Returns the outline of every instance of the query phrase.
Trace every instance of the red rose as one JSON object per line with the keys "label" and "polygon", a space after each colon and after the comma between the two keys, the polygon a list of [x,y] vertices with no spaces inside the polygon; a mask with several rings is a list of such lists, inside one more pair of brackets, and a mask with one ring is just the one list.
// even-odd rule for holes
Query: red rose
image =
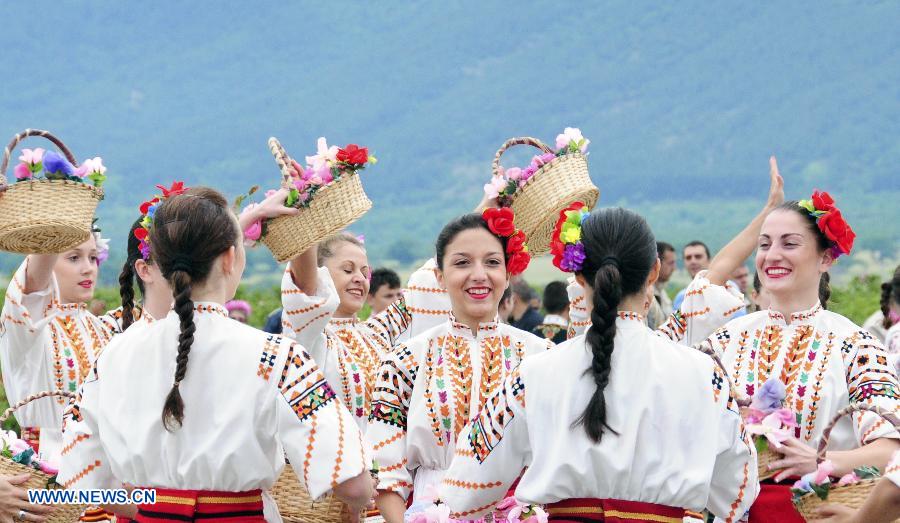
{"label": "red rose", "polygon": [[144,202],[140,207],[140,211],[142,215],[146,215],[148,213],[149,209],[152,205],[154,205],[160,201],[159,198],[153,198],[152,200]]}
{"label": "red rose", "polygon": [[338,161],[353,165],[364,165],[368,160],[368,152],[367,148],[361,148],[354,144],[349,144],[344,148],[338,150],[336,157]]}
{"label": "red rose", "polygon": [[148,234],[148,233],[147,229],[141,227],[134,230],[134,235],[138,240],[143,241],[145,240]]}
{"label": "red rose", "polygon": [[513,211],[509,208],[489,208],[484,210],[483,217],[487,224],[489,229],[495,234],[504,237],[510,236],[515,232],[514,217]]}
{"label": "red rose", "polygon": [[818,226],[828,239],[834,242],[840,251],[844,254],[849,254],[852,248],[856,234],[843,218],[840,211],[835,208],[833,208],[818,219]]}
{"label": "red rose", "polygon": [[507,271],[508,275],[515,275],[524,272],[528,266],[531,258],[528,252],[520,251],[510,256],[507,265]]}
{"label": "red rose", "polygon": [[825,211],[834,208],[834,201],[832,197],[826,192],[822,192],[815,190],[812,196],[813,207],[817,210]]}
{"label": "red rose", "polygon": [[527,241],[526,235],[520,229],[510,236],[507,242],[506,252],[509,254],[513,254],[522,251]]}

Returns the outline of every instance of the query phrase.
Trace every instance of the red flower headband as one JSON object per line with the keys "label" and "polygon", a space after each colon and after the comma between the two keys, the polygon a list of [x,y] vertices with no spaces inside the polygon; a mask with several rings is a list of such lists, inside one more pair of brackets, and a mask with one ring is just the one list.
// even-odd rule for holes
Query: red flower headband
{"label": "red flower headband", "polygon": [[802,200],[797,203],[814,218],[819,229],[832,244],[831,249],[832,254],[835,259],[844,254],[850,254],[855,238],[855,233],[843,217],[839,209],[834,205],[835,201],[827,192],[815,190],[810,200]]}
{"label": "red flower headband", "polygon": [[502,208],[488,208],[483,211],[482,216],[490,231],[499,236],[507,238],[506,252],[508,259],[506,266],[508,275],[516,275],[525,271],[531,260],[527,245],[527,237],[523,231],[516,229],[514,222],[514,213],[509,207]]}
{"label": "red flower headband", "polygon": [[152,225],[156,209],[161,202],[169,197],[182,194],[190,188],[185,188],[183,182],[178,181],[172,183],[171,187],[167,188],[161,185],[155,186],[162,191],[162,195],[156,195],[151,199],[142,203],[139,209],[143,217],[140,223],[141,227],[134,230],[134,235],[139,241],[139,247],[142,257],[145,261],[149,259],[150,255],[149,233]]}

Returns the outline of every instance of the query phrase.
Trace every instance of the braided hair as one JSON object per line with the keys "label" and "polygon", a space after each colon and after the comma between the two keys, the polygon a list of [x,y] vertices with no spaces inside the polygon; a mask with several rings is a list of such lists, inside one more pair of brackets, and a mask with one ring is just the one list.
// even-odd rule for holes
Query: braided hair
{"label": "braided hair", "polygon": [[622,300],[641,291],[657,259],[657,249],[654,236],[648,224],[640,215],[622,208],[604,208],[592,212],[582,223],[582,238],[586,258],[579,273],[591,285],[593,305],[591,316],[592,323],[586,334],[586,342],[592,353],[591,367],[585,372],[593,377],[596,389],[585,410],[572,426],[582,424],[593,442],[600,442],[606,430],[617,434],[607,423],[607,407],[603,391],[609,383],[616,330],[617,309]]}
{"label": "braided hair", "polygon": [[196,330],[194,319],[194,304],[191,296],[193,286],[204,282],[208,277],[217,258],[240,241],[238,226],[225,198],[218,192],[210,188],[196,187],[183,194],[167,198],[156,210],[150,235],[154,258],[162,274],[172,287],[174,296],[174,310],[178,316],[180,325],[174,382],[164,404],[162,419],[165,428],[170,431],[182,424],[184,417],[184,402],[179,389],[180,383],[185,379],[190,351]]}
{"label": "braided hair", "polygon": [[143,258],[139,246],[139,241],[133,232],[141,227],[142,217],[139,217],[130,228],[127,243],[127,258],[123,266],[118,279],[120,287],[120,294],[122,309],[122,331],[126,330],[135,321],[134,314],[135,301],[134,284],[136,282],[142,297],[145,292],[143,281],[136,275],[134,266],[137,261]]}

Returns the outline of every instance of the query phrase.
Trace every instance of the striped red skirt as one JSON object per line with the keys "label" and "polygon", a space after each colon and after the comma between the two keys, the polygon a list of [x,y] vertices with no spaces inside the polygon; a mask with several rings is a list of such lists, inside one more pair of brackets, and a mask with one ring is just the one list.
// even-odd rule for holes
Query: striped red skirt
{"label": "striped red skirt", "polygon": [[583,498],[573,498],[546,505],[545,509],[548,514],[548,521],[558,523],[577,523],[592,522],[615,523],[634,523],[651,521],[655,523],[682,523],[686,513],[685,509],[650,503],[609,499]]}
{"label": "striped red skirt", "polygon": [[242,492],[229,492],[165,489],[156,488],[156,504],[143,504],[138,506],[138,514],[134,521],[138,523],[181,523],[185,522],[224,523],[244,522],[249,523],[265,523],[261,490]]}

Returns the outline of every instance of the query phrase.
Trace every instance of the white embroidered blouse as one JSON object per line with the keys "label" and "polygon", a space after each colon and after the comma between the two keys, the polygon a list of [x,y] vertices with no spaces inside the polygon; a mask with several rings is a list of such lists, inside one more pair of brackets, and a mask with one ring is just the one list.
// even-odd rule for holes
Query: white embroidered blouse
{"label": "white embroidered blouse", "polygon": [[755,452],[744,428],[735,402],[718,366],[708,357],[653,333],[636,313],[619,313],[609,383],[604,391],[609,427],[598,444],[591,440],[582,426],[573,424],[583,413],[596,388],[592,375],[584,373],[591,366],[592,355],[582,335],[550,351],[527,358],[507,379],[460,434],[455,458],[440,488],[440,499],[447,503],[456,518],[473,518],[492,508],[522,473],[515,495],[521,503],[545,504],[572,498],[596,498],[646,502],[700,511],[706,508],[730,522],[742,516],[758,494]]}
{"label": "white embroidered blouse", "polygon": [[429,485],[437,486],[453,458],[457,436],[471,416],[479,411],[488,397],[501,386],[502,380],[513,371],[526,356],[541,353],[554,345],[549,341],[496,321],[481,324],[476,333],[452,317],[448,320],[397,347],[382,360],[374,395],[370,425],[365,436],[379,466],[378,489],[396,492],[405,499],[413,489],[417,496],[426,493]]}

